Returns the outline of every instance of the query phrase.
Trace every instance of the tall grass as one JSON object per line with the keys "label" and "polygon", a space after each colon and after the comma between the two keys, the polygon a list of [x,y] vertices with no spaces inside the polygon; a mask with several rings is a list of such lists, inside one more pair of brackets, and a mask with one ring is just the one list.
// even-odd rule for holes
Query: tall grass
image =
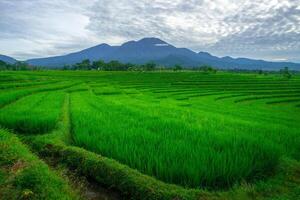
{"label": "tall grass", "polygon": [[47,92],[59,90],[63,90],[71,87],[78,84],[76,83],[78,82],[70,82],[66,81],[68,82],[61,82],[54,84],[47,84],[42,86],[40,85],[39,84],[32,87],[25,87],[21,89],[14,89],[4,90],[0,90],[0,108],[1,108],[19,99],[29,95],[41,92]]}
{"label": "tall grass", "polygon": [[[283,156],[300,160],[300,127],[299,108],[295,107],[296,101],[291,101],[291,97],[299,97],[300,79],[294,76],[291,80],[284,80],[276,75],[262,76],[247,74],[218,73],[213,75],[206,75],[194,72],[172,73],[168,72],[158,73],[112,72],[66,72],[51,71],[47,72],[27,72],[15,77],[10,72],[0,76],[0,82],[5,90],[0,90],[0,125],[14,130],[21,133],[36,134],[48,132],[55,127],[60,113],[65,93],[69,93],[71,98],[70,108],[71,112],[71,130],[74,144],[89,150],[114,159],[144,173],[164,181],[190,187],[225,188],[244,180],[252,181],[266,177],[276,168],[279,158]],[[279,104],[265,104],[279,99],[277,95],[284,95],[279,98],[286,106]],[[233,103],[242,98],[254,98],[243,103]],[[36,84],[40,79],[45,83],[55,81],[60,81],[52,84]],[[24,81],[36,80],[30,83],[12,83],[18,81]]]}
{"label": "tall grass", "polygon": [[44,162],[40,160],[33,154],[30,151],[16,136],[6,130],[0,129],[0,199],[6,200],[29,199],[35,200],[42,199],[55,200],[59,199],[70,200],[78,199],[76,192],[72,191],[67,182],[65,181],[51,170]]}
{"label": "tall grass", "polygon": [[48,93],[40,93],[28,96],[7,106],[0,110],[0,125],[7,127],[21,133],[32,134],[36,134],[48,132],[55,127],[57,120],[59,116],[63,100],[64,94],[61,92],[50,92]]}
{"label": "tall grass", "polygon": [[229,186],[244,179],[249,180],[261,177],[275,167],[278,161],[279,153],[274,145],[267,140],[263,141],[244,134],[238,135],[228,133],[220,134],[214,133],[214,129],[200,129],[195,126],[189,126],[182,122],[174,121],[167,118],[150,116],[145,112],[135,112],[124,107],[111,104],[103,99],[102,100],[86,93],[80,94],[72,94],[71,103],[71,111],[74,143],[78,145],[115,159],[147,174],[152,175],[164,181],[190,187],[224,187]]}

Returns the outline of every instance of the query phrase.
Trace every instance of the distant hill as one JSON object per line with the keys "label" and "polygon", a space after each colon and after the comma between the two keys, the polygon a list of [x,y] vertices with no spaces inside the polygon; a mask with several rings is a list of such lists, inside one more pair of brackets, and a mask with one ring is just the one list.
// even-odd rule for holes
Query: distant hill
{"label": "distant hill", "polygon": [[9,64],[13,64],[17,62],[17,60],[11,57],[3,55],[0,55],[0,60],[4,61],[4,62]]}
{"label": "distant hill", "polygon": [[102,59],[107,60],[108,55],[111,55],[116,48],[106,44],[101,44],[96,46],[95,46],[81,51],[61,56],[50,57],[44,58],[30,59],[26,61],[28,64],[32,65],[50,67],[62,67],[65,65],[69,65],[74,64],[78,62],[80,62],[85,59],[89,59],[93,61],[96,60]]}
{"label": "distant hill", "polygon": [[92,61],[101,59],[105,61],[117,60],[121,62],[129,62],[139,64],[145,63],[151,61],[157,61],[161,59],[166,58],[171,55],[184,56],[188,59],[190,59],[197,54],[190,50],[181,48],[177,48],[159,39],[155,38],[145,38],[138,41],[131,41],[127,42],[120,46],[111,46],[107,44],[102,44],[74,53],[66,55],[46,58],[32,59],[26,61],[32,65],[39,65],[51,67],[58,67],[62,66],[66,64],[72,64],[80,62],[84,59],[89,59]]}
{"label": "distant hill", "polygon": [[282,62],[272,62],[261,60],[257,60],[245,58],[220,57],[214,56],[206,52],[201,52],[197,53],[186,48],[178,48],[157,38],[144,38],[138,41],[130,41],[125,43],[120,46],[111,46],[107,44],[102,44],[77,52],[65,55],[45,58],[41,58],[26,60],[30,65],[50,67],[51,68],[59,68],[65,65],[71,65],[86,59],[93,61],[101,59],[105,61],[117,60],[124,63],[131,62],[129,63],[142,64],[151,61],[161,65],[170,66],[177,64],[180,64],[186,67],[196,67],[205,64],[211,65],[215,67],[226,69],[232,69],[236,68],[241,69],[250,69],[277,70],[284,67],[288,67],[293,70],[300,70],[300,63]]}

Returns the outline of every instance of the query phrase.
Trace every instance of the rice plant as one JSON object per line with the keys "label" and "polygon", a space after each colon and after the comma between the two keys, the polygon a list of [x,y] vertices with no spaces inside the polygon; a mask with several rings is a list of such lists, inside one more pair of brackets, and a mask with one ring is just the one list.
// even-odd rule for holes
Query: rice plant
{"label": "rice plant", "polygon": [[48,132],[55,127],[56,123],[59,116],[63,100],[64,94],[61,92],[50,92],[48,93],[41,93],[30,95],[19,100],[7,106],[0,110],[0,123],[1,125],[14,130],[20,133],[32,134],[36,134]]}
{"label": "rice plant", "polygon": [[196,188],[223,189],[242,182],[254,183],[273,176],[282,158],[287,158],[293,160],[300,160],[300,131],[299,102],[300,80],[296,75],[288,80],[284,80],[279,76],[275,75],[235,74],[223,72],[212,75],[193,72],[183,72],[179,73],[167,72],[144,73],[134,72],[78,72],[43,71],[39,72],[6,72],[0,75],[0,126],[10,129],[17,133],[31,136],[50,132],[57,127],[66,93],[70,96],[70,103],[69,107],[71,120],[70,128],[73,141],[71,145],[77,146],[115,160],[141,172],[165,182],[179,185],[189,188]]}

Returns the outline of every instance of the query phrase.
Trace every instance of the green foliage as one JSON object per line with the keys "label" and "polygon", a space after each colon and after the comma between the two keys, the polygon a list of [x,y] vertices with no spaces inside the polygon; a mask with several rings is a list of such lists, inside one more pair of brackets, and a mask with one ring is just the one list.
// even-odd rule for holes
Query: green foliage
{"label": "green foliage", "polygon": [[259,71],[258,69],[258,74],[261,75],[265,72],[264,71],[260,69]]}
{"label": "green foliage", "polygon": [[212,67],[213,66],[207,65],[203,65],[201,66],[196,70],[201,71],[207,73],[216,73],[217,71],[217,69]]}
{"label": "green foliage", "polygon": [[49,132],[51,130],[55,127],[57,119],[58,119],[62,103],[63,97],[63,93],[41,93],[26,97],[4,108],[0,112],[0,124],[21,133],[26,133],[33,134]]}
{"label": "green foliage", "polygon": [[147,63],[142,66],[144,70],[145,69],[147,71],[151,71],[155,70],[156,66],[157,65],[153,62],[149,62]]}
{"label": "green foliage", "polygon": [[183,68],[181,65],[177,64],[176,64],[173,69],[173,71],[181,71]]}
{"label": "green foliage", "polygon": [[[58,81],[52,81],[40,83],[33,83],[32,80],[29,84],[27,83],[23,83],[19,84],[15,83],[7,85],[2,85],[3,91],[0,92],[0,108],[9,104],[19,99],[29,95],[41,92],[47,92],[59,90],[63,90],[67,88],[69,88],[75,85],[77,85],[77,82],[61,82],[55,83]],[[21,88],[16,88],[16,87],[20,87]]]}
{"label": "green foliage", "polygon": [[30,199],[34,200],[45,199],[53,200],[60,199],[78,199],[74,193],[71,190],[65,181],[50,170],[46,164],[41,161],[35,156],[12,134],[4,130],[0,130],[0,169],[7,169],[1,172],[7,177],[4,181],[0,181],[0,199]]}
{"label": "green foliage", "polygon": [[280,72],[284,78],[289,79],[293,76],[291,74],[288,67],[284,67],[284,68],[280,70]]}
{"label": "green foliage", "polygon": [[[143,70],[148,71],[152,71],[154,70],[156,66],[155,63],[151,62],[147,63],[143,65],[139,65],[128,63],[122,63],[116,60],[114,60],[107,62],[107,63],[102,60],[95,61],[92,63],[88,60],[84,60],[80,63],[76,63],[78,64],[73,65],[72,69],[77,70],[94,70],[113,71],[138,71]],[[68,68],[63,68],[66,69]]]}
{"label": "green foliage", "polygon": [[104,70],[106,66],[106,63],[102,60],[97,60],[99,61],[94,61],[92,65],[93,67],[94,68],[100,70]]}
{"label": "green foliage", "polygon": [[3,70],[9,70],[20,71],[33,70],[37,70],[41,69],[41,67],[31,66],[24,62],[21,62],[19,61],[14,64],[5,63],[4,61],[0,60],[0,71]]}
{"label": "green foliage", "polygon": [[[118,160],[149,175],[153,175],[159,179],[168,182],[197,188],[201,186],[212,187],[225,187],[230,185],[243,179],[250,179],[263,174],[276,166],[279,156],[277,150],[266,140],[262,146],[261,141],[247,136],[241,135],[236,138],[235,133],[228,133],[220,135],[215,133],[216,129],[198,129],[195,127],[190,127],[180,121],[151,116],[149,111],[141,112],[143,111],[135,112],[129,109],[109,103],[103,98],[97,98],[84,93],[83,95],[72,95],[71,102],[71,112],[74,138],[75,144]],[[200,133],[205,133],[201,140],[199,140]],[[94,102],[102,102],[99,106]],[[118,123],[114,122],[117,118]],[[98,122],[101,126],[97,126]]]}
{"label": "green foliage", "polygon": [[72,67],[76,70],[87,70],[91,69],[91,63],[89,59],[86,59],[82,61],[83,62],[77,63]]}
{"label": "green foliage", "polygon": [[[155,73],[120,72],[58,71],[46,72],[3,72],[0,76],[0,106],[0,125],[24,133],[37,133],[29,136],[21,135],[24,139],[43,156],[48,155],[89,177],[93,177],[99,183],[115,188],[127,197],[135,199],[250,199],[279,196],[292,199],[297,196],[297,189],[293,189],[298,180],[297,171],[298,164],[296,160],[300,159],[299,110],[297,106],[300,102],[299,89],[300,78],[295,74],[290,81],[283,80],[280,75],[257,76],[257,73],[249,74],[236,74],[220,72],[215,74],[189,72],[175,73],[171,72]],[[17,190],[16,194],[22,194],[27,197],[39,193],[40,189],[26,189],[45,184],[39,172],[44,173],[42,169],[38,171],[32,170],[24,170],[24,175],[16,178],[11,191]],[[7,157],[2,166],[14,166],[17,160],[12,152],[4,150],[0,154],[0,158]],[[6,181],[9,174],[6,167],[0,167],[0,184]],[[65,120],[65,130],[59,137],[61,124],[59,117],[62,112],[64,118],[71,117],[71,121]],[[282,170],[282,157],[292,160],[289,171]],[[224,190],[233,186],[228,192],[202,192],[202,187],[214,190],[221,188]],[[67,138],[69,144],[77,147],[64,145],[61,140]],[[72,103],[62,105],[69,95]],[[17,185],[23,188],[21,193],[16,189]],[[5,144],[4,148],[12,146]],[[193,187],[198,189],[183,189]],[[46,182],[52,182],[45,178]]]}
{"label": "green foliage", "polygon": [[0,70],[4,70],[8,69],[9,65],[8,64],[1,60],[0,61]]}

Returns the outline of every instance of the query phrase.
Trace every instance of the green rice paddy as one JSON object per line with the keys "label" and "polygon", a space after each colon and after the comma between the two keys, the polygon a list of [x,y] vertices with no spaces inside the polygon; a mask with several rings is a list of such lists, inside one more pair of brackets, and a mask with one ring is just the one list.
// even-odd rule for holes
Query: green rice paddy
{"label": "green rice paddy", "polygon": [[278,167],[283,159],[300,161],[300,76],[295,75],[290,79],[285,79],[279,75],[235,74],[224,72],[213,74],[204,74],[200,72],[83,72],[41,71],[43,72],[1,72],[0,81],[0,126],[10,130],[22,138],[44,135],[57,129],[66,96],[68,97],[68,112],[71,141],[69,145],[79,147],[111,159],[156,179],[186,188],[216,190],[224,190],[243,183],[253,184],[267,180],[276,175]]}

